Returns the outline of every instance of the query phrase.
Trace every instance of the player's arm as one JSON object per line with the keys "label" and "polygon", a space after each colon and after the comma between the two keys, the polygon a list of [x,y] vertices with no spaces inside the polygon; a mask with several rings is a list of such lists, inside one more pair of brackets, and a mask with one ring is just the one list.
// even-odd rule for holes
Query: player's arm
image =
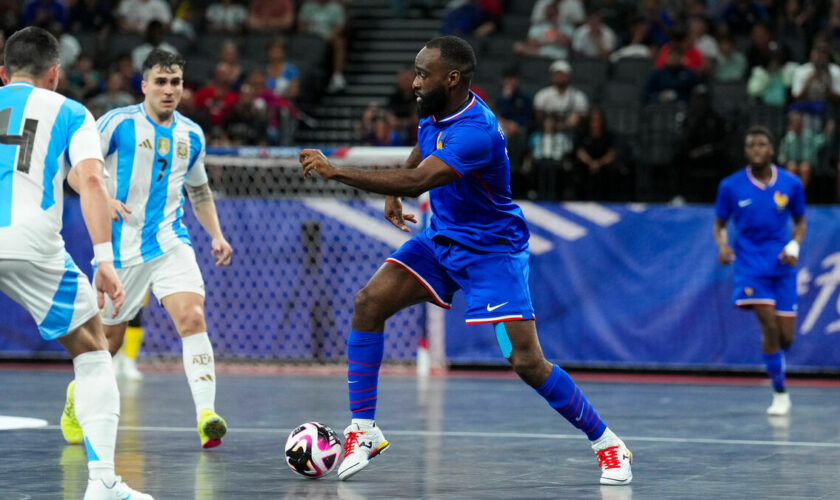
{"label": "player's arm", "polygon": [[232,248],[223,235],[220,224],[212,193],[208,182],[197,186],[192,186],[186,183],[186,191],[191,203],[194,214],[211,239],[212,254],[216,261],[216,266],[225,266],[230,264],[233,252]]}
{"label": "player's arm", "polygon": [[337,168],[332,166],[320,150],[310,149],[303,149],[300,154],[299,159],[303,167],[304,175],[308,177],[313,170],[325,179],[333,179],[353,187],[367,191],[392,196],[406,196],[415,197],[433,188],[453,182],[459,178],[459,173],[435,155],[431,155],[421,161],[416,168],[389,170],[366,170],[350,168]]}
{"label": "player's arm", "polygon": [[[410,231],[405,223],[406,220],[417,224],[416,214],[403,213],[402,197],[396,196],[387,196],[385,200],[384,209],[384,218],[390,222],[396,227],[403,231],[408,232]],[[417,144],[412,149],[408,157],[401,167],[403,169],[413,169],[418,167],[422,160],[422,156]]]}
{"label": "player's arm", "polygon": [[111,224],[109,208],[110,197],[107,192],[105,185],[101,160],[90,158],[81,161],[74,166],[67,177],[74,177],[75,188],[79,192],[82,214],[92,242],[97,267],[94,282],[98,296],[98,304],[100,308],[104,307],[104,293],[110,297],[114,305],[113,318],[119,312],[125,297],[124,291],[114,268],[113,262],[114,258],[111,239]]}
{"label": "player's arm", "polygon": [[729,265],[734,261],[735,257],[734,251],[729,244],[728,233],[726,227],[726,221],[718,217],[715,217],[713,232],[714,239],[718,249],[718,262],[723,265]]}
{"label": "player's arm", "polygon": [[800,247],[804,239],[806,231],[806,222],[804,214],[798,217],[794,217],[794,223],[792,239],[784,248],[780,254],[779,257],[782,262],[791,266],[795,266],[798,261]]}

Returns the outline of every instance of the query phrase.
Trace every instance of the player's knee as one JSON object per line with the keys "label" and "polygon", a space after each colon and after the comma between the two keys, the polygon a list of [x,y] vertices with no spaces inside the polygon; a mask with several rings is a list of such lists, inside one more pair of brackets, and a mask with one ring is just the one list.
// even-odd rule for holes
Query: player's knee
{"label": "player's knee", "polygon": [[794,342],[794,338],[784,338],[784,337],[780,339],[780,345],[781,349],[786,350],[790,348]]}
{"label": "player's knee", "polygon": [[354,316],[367,319],[373,320],[377,319],[380,314],[380,307],[376,298],[376,296],[368,287],[364,287],[356,294],[354,304]]}
{"label": "player's knee", "polygon": [[538,378],[540,368],[542,367],[543,361],[541,357],[534,356],[528,353],[523,353],[514,351],[509,359],[510,362],[514,370],[523,380],[527,382]]}
{"label": "player's knee", "polygon": [[202,308],[198,306],[189,306],[178,311],[173,319],[180,334],[184,334],[199,333],[206,330],[204,316]]}

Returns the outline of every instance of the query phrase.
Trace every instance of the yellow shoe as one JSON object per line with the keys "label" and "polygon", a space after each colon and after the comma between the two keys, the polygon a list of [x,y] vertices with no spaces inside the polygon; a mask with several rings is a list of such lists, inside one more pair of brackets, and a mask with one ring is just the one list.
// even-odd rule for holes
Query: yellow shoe
{"label": "yellow shoe", "polygon": [[60,421],[60,427],[63,435],[68,444],[80,444],[83,440],[83,434],[79,422],[77,421],[74,406],[74,397],[75,379],[68,384],[66,395],[66,403]]}
{"label": "yellow shoe", "polygon": [[227,425],[225,420],[216,413],[206,409],[201,412],[197,428],[201,441],[201,446],[206,449],[218,446],[222,443],[222,437],[227,433]]}

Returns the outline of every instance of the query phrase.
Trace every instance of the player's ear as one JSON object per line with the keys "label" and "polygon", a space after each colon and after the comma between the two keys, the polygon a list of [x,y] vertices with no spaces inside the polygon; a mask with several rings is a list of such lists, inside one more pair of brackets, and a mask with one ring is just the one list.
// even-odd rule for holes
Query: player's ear
{"label": "player's ear", "polygon": [[54,90],[57,88],[60,76],[60,64],[56,64],[49,68],[44,76],[43,80],[45,83],[47,88]]}
{"label": "player's ear", "polygon": [[454,69],[448,73],[447,79],[447,83],[449,87],[453,88],[458,86],[458,85],[461,80],[461,73],[458,69]]}
{"label": "player's ear", "polygon": [[8,84],[8,77],[6,73],[6,70],[4,65],[0,65],[0,79],[4,85]]}

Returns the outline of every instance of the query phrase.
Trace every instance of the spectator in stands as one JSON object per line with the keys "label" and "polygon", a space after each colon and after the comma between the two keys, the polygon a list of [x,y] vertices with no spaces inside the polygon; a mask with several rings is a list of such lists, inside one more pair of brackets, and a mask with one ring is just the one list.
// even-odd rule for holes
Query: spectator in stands
{"label": "spectator in stands", "polygon": [[673,21],[666,9],[661,9],[659,0],[643,0],[638,12],[645,18],[648,25],[648,31],[649,37],[647,41],[649,45],[661,46],[669,41],[669,35]]}
{"label": "spectator in stands", "polygon": [[298,21],[301,33],[313,33],[321,37],[330,44],[332,51],[332,75],[326,90],[330,93],[341,92],[346,86],[346,81],[343,74],[346,58],[347,45],[345,35],[345,13],[342,4],[335,0],[307,0],[300,9]]}
{"label": "spectator in stands", "polygon": [[195,23],[202,17],[202,13],[199,9],[197,4],[188,0],[184,0],[177,8],[170,26],[170,32],[175,35],[185,38],[189,42],[191,47],[195,46],[198,40]]}
{"label": "spectator in stands", "polygon": [[800,177],[803,187],[806,189],[813,171],[817,167],[819,154],[826,142],[826,138],[832,134],[834,129],[834,121],[828,121],[824,132],[815,133],[808,130],[804,127],[803,117],[801,113],[793,111],[788,114],[788,129],[779,146],[778,161],[788,171]]}
{"label": "spectator in stands", "polygon": [[803,112],[806,128],[815,133],[822,128],[822,116],[828,102],[840,102],[840,66],[831,63],[829,58],[830,48],[826,43],[821,42],[814,45],[811,51],[809,62],[798,67],[794,72],[791,91],[792,97],[795,102],[792,107],[797,110]]}
{"label": "spectator in stands", "polygon": [[142,34],[146,33],[148,24],[152,21],[157,21],[167,27],[172,20],[172,12],[169,4],[163,0],[121,0],[116,13],[121,30],[131,32]]}
{"label": "spectator in stands", "polygon": [[734,36],[747,35],[757,23],[765,22],[769,20],[769,15],[767,11],[759,2],[752,0],[729,0],[722,10],[720,19],[729,26],[730,31]]}
{"label": "spectator in stands", "polygon": [[231,69],[232,88],[237,91],[245,79],[246,75],[239,61],[239,53],[237,44],[231,40],[227,40],[222,45],[220,51],[220,61],[228,64]]}
{"label": "spectator in stands", "polygon": [[664,67],[656,69],[651,73],[645,86],[644,95],[645,102],[658,102],[662,103],[679,101],[684,102],[688,101],[695,86],[699,85],[699,79],[697,74],[686,67],[683,63],[683,57],[682,48],[678,45],[673,45],[667,56]]}
{"label": "spectator in stands", "polygon": [[607,59],[612,51],[616,48],[617,43],[617,39],[615,34],[610,27],[602,23],[600,12],[593,11],[588,14],[586,23],[575,29],[572,39],[572,45],[573,51],[577,54],[585,57],[594,58]]}
{"label": "spectator in stands", "polygon": [[268,86],[268,77],[266,71],[261,68],[255,68],[248,72],[247,82],[255,91],[255,105],[265,109],[268,117],[267,136],[269,145],[277,145],[290,143],[292,130],[287,123],[294,111],[294,107],[287,99],[277,96],[272,88]]}
{"label": "spectator in stands", "polygon": [[231,111],[236,103],[238,97],[236,93],[232,88],[232,70],[229,64],[220,61],[216,66],[212,79],[208,84],[197,91],[195,97],[195,106],[201,111],[206,112],[212,125],[215,126],[220,126],[224,120]]}
{"label": "spectator in stands", "polygon": [[752,28],[751,35],[751,42],[746,54],[747,60],[750,67],[759,66],[766,66],[769,62],[770,56],[770,52],[778,48],[781,52],[785,60],[789,60],[789,51],[787,46],[778,41],[773,39],[773,35],[769,24],[763,23],[758,23]]}
{"label": "spectator in stands", "polygon": [[771,50],[770,59],[766,67],[760,66],[753,67],[747,85],[748,94],[763,104],[771,106],[785,106],[788,101],[788,94],[793,80],[793,76],[799,65],[794,62],[784,62],[781,50],[776,46]]}
{"label": "spectator in stands", "polygon": [[512,175],[515,175],[520,168],[525,155],[529,129],[532,123],[533,115],[533,102],[531,96],[521,89],[519,75],[515,68],[508,68],[502,73],[500,91],[495,100],[495,111],[500,125],[505,135]]}
{"label": "spectator in stands", "polygon": [[288,49],[286,38],[276,38],[269,42],[266,49],[267,65],[267,86],[274,91],[275,95],[286,99],[293,102],[297,97],[299,93],[299,72],[296,66],[287,60]]}
{"label": "spectator in stands", "polygon": [[242,33],[248,20],[248,11],[243,5],[236,3],[232,0],[220,0],[210,4],[207,9],[205,17],[207,30],[211,32],[237,34]]}
{"label": "spectator in stands", "polygon": [[94,69],[94,63],[92,57],[87,54],[82,54],[72,66],[67,66],[71,69],[68,74],[68,85],[72,90],[74,95],[78,96],[79,100],[85,101],[100,93],[103,89],[103,82],[99,72]]}
{"label": "spectator in stands", "polygon": [[416,137],[418,121],[416,102],[416,97],[413,86],[414,72],[413,67],[405,67],[397,73],[395,88],[389,96],[386,104],[386,108],[393,117],[395,122],[394,124],[395,128],[401,136],[406,144],[416,142]]}
{"label": "spectator in stands", "polygon": [[[806,38],[808,33],[816,31],[818,27],[814,20],[814,16],[817,10],[813,2],[809,2],[807,6],[798,0],[786,0],[782,8],[783,14],[778,16],[775,32],[783,37],[791,37]],[[837,4],[837,2],[832,1],[831,4]]]}
{"label": "spectator in stands", "polygon": [[515,42],[514,51],[519,55],[529,57],[541,57],[553,59],[568,59],[574,27],[570,24],[561,24],[557,5],[552,3],[545,6],[545,20],[539,23],[530,26],[525,42]]}
{"label": "spectator in stands", "polygon": [[614,199],[619,187],[619,175],[616,151],[612,135],[607,128],[604,111],[598,107],[593,107],[583,121],[582,126],[575,139],[576,195],[577,199],[592,200],[609,200]]}
{"label": "spectator in stands", "polygon": [[113,31],[115,24],[115,19],[113,13],[113,3],[109,0],[79,0],[70,6],[68,13],[68,22],[70,31],[75,32],[94,32],[100,35],[100,40],[104,40],[105,37]]}
{"label": "spectator in stands", "polygon": [[366,144],[374,146],[394,147],[404,145],[404,144],[398,132],[394,130],[392,121],[387,113],[381,112],[377,112],[368,122],[363,139]]}
{"label": "spectator in stands", "polygon": [[836,39],[840,38],[840,2],[832,1],[828,14],[822,21],[820,31],[827,33],[832,39]]}
{"label": "spectator in stands", "polygon": [[[473,35],[479,37],[486,36],[495,31],[497,27],[498,18],[501,12],[501,7],[498,1],[492,2],[485,0],[464,0],[455,4],[446,12],[442,21],[440,31],[442,35],[454,35],[458,36]],[[484,4],[489,4],[490,9],[485,9]]]}
{"label": "spectator in stands", "polygon": [[648,43],[649,27],[647,20],[643,17],[638,15],[630,19],[629,29],[630,35],[628,43],[615,51],[610,56],[610,62],[615,63],[620,60],[626,58],[639,58],[650,59],[653,55],[653,51]]}
{"label": "spectator in stands", "polygon": [[571,133],[577,125],[581,117],[588,111],[589,105],[586,94],[570,85],[572,70],[571,65],[565,60],[556,60],[550,67],[552,85],[544,88],[537,92],[534,99],[534,106],[537,123],[542,124],[546,115],[554,115],[557,121],[554,128],[561,133]]}
{"label": "spectator in stands", "polygon": [[251,0],[249,11],[248,25],[251,30],[259,32],[269,32],[273,33],[282,32],[287,33],[292,31],[294,27],[295,6],[293,0]]}
{"label": "spectator in stands", "polygon": [[735,48],[734,40],[729,34],[720,35],[718,42],[719,54],[716,60],[713,75],[714,80],[720,82],[731,82],[743,80],[747,69],[747,61],[745,56]]}
{"label": "spectator in stands", "polygon": [[670,53],[677,47],[682,55],[682,62],[685,67],[699,74],[705,69],[706,62],[702,54],[692,43],[688,36],[686,29],[682,26],[675,26],[671,32],[671,40],[660,48],[653,65],[657,68],[661,68],[665,66]]}
{"label": "spectator in stands", "polygon": [[48,26],[57,23],[63,26],[67,26],[68,16],[67,9],[64,3],[59,0],[30,0],[24,5],[22,19],[24,24],[28,26],[34,25],[41,26]]}
{"label": "spectator in stands", "polygon": [[122,74],[116,71],[112,71],[108,75],[105,87],[105,92],[99,94],[88,102],[91,111],[97,118],[102,115],[111,110],[119,107],[128,106],[135,103],[135,101],[131,94],[124,90],[125,81]]}
{"label": "spectator in stands", "polygon": [[133,63],[130,54],[126,53],[122,53],[117,56],[114,66],[118,72],[122,73],[125,83],[126,89],[132,93],[135,99],[143,95],[141,90],[142,74],[134,69]]}
{"label": "spectator in stands", "polygon": [[145,42],[134,49],[131,54],[132,62],[135,70],[140,71],[145,60],[151,51],[157,48],[173,53],[177,54],[178,50],[173,46],[164,40],[164,36],[166,32],[166,26],[158,20],[152,20],[147,25],[145,37]]}
{"label": "spectator in stands", "polygon": [[267,132],[269,123],[268,110],[257,98],[257,92],[250,84],[245,83],[239,88],[238,99],[230,111],[223,119],[222,126],[233,145],[264,146],[268,144],[268,136]]}
{"label": "spectator in stands", "polygon": [[[556,117],[552,114],[545,114],[540,123],[540,127],[531,135],[530,140],[533,173],[535,178],[533,184],[536,189],[536,198],[544,200],[556,200],[558,196],[558,183],[566,168],[567,157],[573,150],[573,140],[568,132],[557,130],[565,119]],[[565,187],[570,190],[570,183],[564,183]]]}
{"label": "spectator in stands", "polygon": [[634,2],[627,0],[593,0],[588,3],[590,10],[600,13],[603,23],[610,27],[616,35],[619,40],[625,40],[629,37],[627,20],[632,19],[636,9]]}
{"label": "spectator in stands", "polygon": [[75,62],[78,57],[81,53],[81,46],[78,40],[71,34],[65,31],[62,24],[58,22],[43,26],[59,41],[59,61],[62,66],[69,69]]}
{"label": "spectator in stands", "polygon": [[675,146],[675,160],[671,177],[674,194],[695,202],[709,201],[720,178],[728,172],[728,165],[725,146],[728,129],[726,120],[713,108],[708,88],[704,84],[697,87],[691,96],[684,124]]}
{"label": "spectator in stands", "polygon": [[557,8],[560,25],[569,25],[576,27],[585,21],[585,10],[582,0],[538,0],[534,5],[531,16],[531,26],[543,23],[547,21],[547,14],[546,10],[549,5],[553,5]]}
{"label": "spectator in stands", "polygon": [[[0,0],[0,50],[4,46],[5,34],[6,33],[10,35],[17,29],[19,21],[19,14],[20,6],[18,0]],[[0,53],[0,61],[4,57],[1,51]]]}
{"label": "spectator in stands", "polygon": [[717,41],[708,32],[708,24],[706,18],[702,16],[691,16],[688,21],[688,31],[687,36],[689,45],[698,50],[706,62],[709,67],[717,61],[720,56],[720,50]]}

